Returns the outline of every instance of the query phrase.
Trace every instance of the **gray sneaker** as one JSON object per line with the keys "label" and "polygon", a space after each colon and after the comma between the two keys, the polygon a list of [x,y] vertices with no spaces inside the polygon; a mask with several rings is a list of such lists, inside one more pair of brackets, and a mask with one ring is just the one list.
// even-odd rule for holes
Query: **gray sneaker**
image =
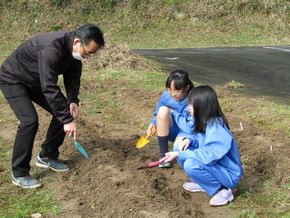
{"label": "gray sneaker", "polygon": [[37,180],[30,176],[20,177],[15,177],[13,174],[11,178],[12,179],[12,183],[17,186],[19,186],[23,188],[37,188],[41,186],[42,184]]}
{"label": "gray sneaker", "polygon": [[53,171],[60,172],[64,172],[69,170],[69,166],[63,163],[59,160],[55,160],[47,157],[41,158],[38,155],[36,162],[36,166],[44,168],[49,168],[53,170]]}

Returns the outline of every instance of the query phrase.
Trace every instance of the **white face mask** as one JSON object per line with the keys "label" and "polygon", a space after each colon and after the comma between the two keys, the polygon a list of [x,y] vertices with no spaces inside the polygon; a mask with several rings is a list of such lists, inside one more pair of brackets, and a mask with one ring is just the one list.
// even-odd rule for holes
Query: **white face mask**
{"label": "white face mask", "polygon": [[73,51],[72,55],[74,59],[82,61],[83,59],[83,58],[80,54],[80,44],[82,43],[80,43],[78,48],[78,52],[74,53]]}

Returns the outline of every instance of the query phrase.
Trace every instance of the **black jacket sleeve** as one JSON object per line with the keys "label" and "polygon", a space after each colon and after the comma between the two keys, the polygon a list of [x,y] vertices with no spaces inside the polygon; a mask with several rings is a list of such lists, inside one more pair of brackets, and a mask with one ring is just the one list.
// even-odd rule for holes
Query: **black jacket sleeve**
{"label": "black jacket sleeve", "polygon": [[68,104],[73,103],[79,104],[79,99],[78,99],[80,84],[80,80],[82,69],[82,65],[81,61],[73,61],[75,62],[71,64],[69,70],[65,73],[63,75],[64,83],[67,95],[68,103]]}
{"label": "black jacket sleeve", "polygon": [[65,124],[71,122],[74,118],[70,113],[68,107],[68,102],[67,100],[61,91],[60,87],[57,85],[58,77],[58,73],[60,69],[62,59],[61,55],[57,50],[53,49],[46,49],[39,51],[38,57],[39,71],[40,78],[41,88],[46,99],[51,108],[53,113],[58,119],[61,123]]}

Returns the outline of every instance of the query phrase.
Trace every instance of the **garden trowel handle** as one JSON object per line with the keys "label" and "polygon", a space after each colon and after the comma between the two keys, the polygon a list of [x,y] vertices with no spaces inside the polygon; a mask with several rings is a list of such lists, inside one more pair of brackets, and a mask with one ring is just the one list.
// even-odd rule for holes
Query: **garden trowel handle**
{"label": "garden trowel handle", "polygon": [[75,143],[77,139],[76,138],[76,134],[73,133],[71,136],[71,139],[72,137]]}
{"label": "garden trowel handle", "polygon": [[156,126],[155,128],[154,124],[150,124],[149,128],[149,132],[148,130],[146,138],[147,139],[153,135],[155,134]]}
{"label": "garden trowel handle", "polygon": [[146,141],[151,135],[151,132],[148,132],[148,133],[145,138]]}

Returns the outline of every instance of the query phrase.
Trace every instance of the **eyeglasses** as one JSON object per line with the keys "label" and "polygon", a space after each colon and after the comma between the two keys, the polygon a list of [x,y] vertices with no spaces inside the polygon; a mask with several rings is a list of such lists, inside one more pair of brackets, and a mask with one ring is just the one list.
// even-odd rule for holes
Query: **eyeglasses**
{"label": "eyeglasses", "polygon": [[94,51],[87,50],[81,41],[81,45],[83,49],[83,54],[86,58],[87,57],[95,53]]}

